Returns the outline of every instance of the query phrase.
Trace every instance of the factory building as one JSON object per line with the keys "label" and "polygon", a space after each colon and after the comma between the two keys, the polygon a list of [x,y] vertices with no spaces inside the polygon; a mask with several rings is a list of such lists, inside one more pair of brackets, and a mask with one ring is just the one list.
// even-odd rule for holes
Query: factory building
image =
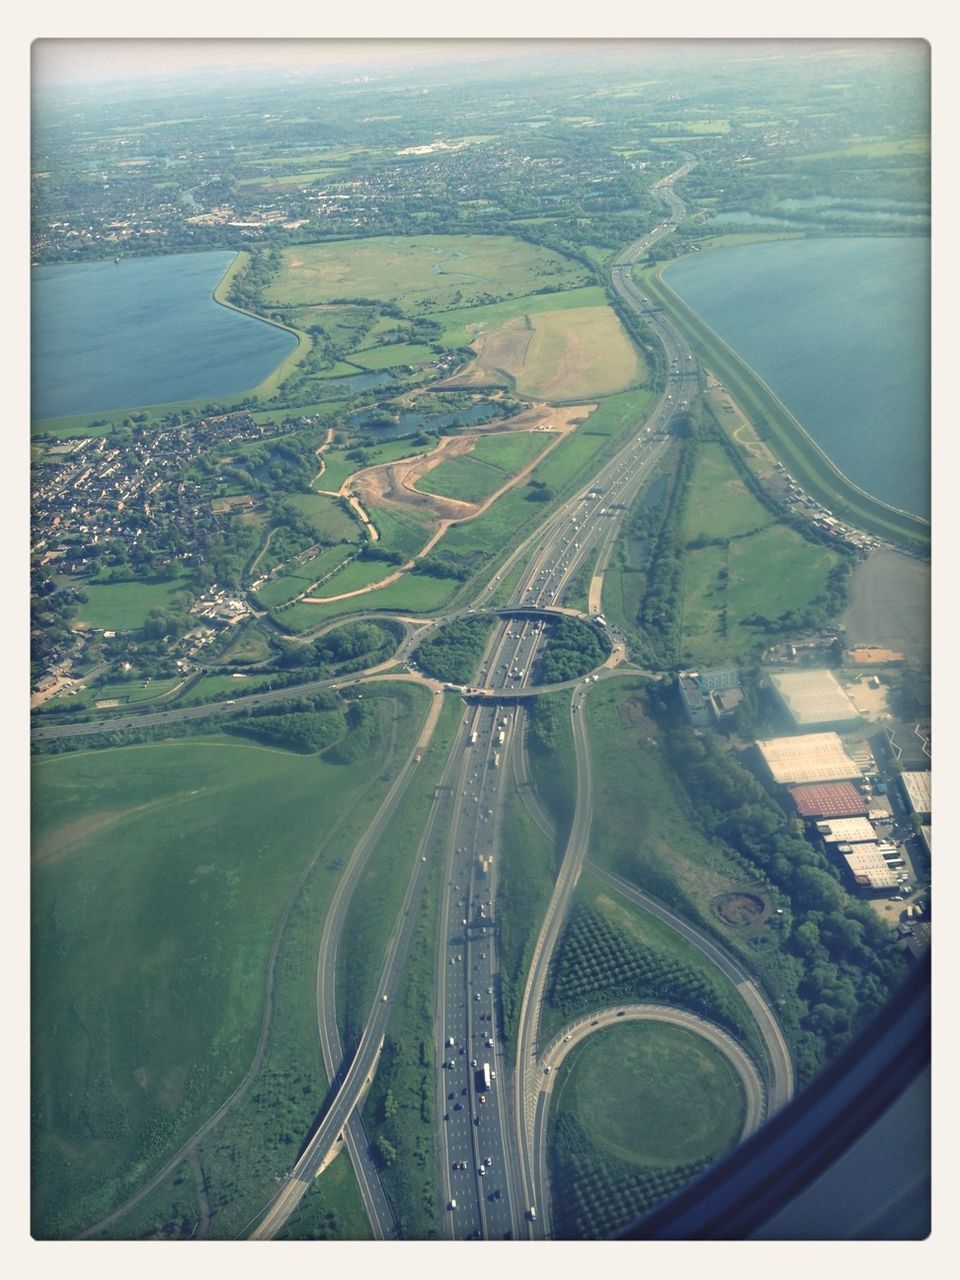
{"label": "factory building", "polygon": [[721,720],[735,709],[742,700],[738,669],[734,667],[723,667],[701,672],[695,671],[681,672],[678,682],[681,700],[689,720],[695,727],[709,727],[712,722]]}
{"label": "factory building", "polygon": [[868,802],[858,789],[849,781],[806,785],[789,788],[789,794],[796,808],[798,816],[805,819],[829,819],[867,816],[869,812]]}
{"label": "factory building", "polygon": [[710,712],[707,700],[699,686],[696,677],[696,673],[682,672],[678,681],[680,697],[690,723],[696,727],[710,727]]}
{"label": "factory building", "polygon": [[910,812],[918,815],[922,818],[929,818],[931,814],[931,773],[928,769],[919,771],[904,771],[900,776],[900,781],[905,800]]}
{"label": "factory building", "polygon": [[855,817],[851,818],[836,818],[825,821],[817,821],[816,828],[819,835],[826,844],[838,844],[842,843],[852,845],[876,842],[876,832],[871,822],[865,817]]}
{"label": "factory building", "polygon": [[771,674],[769,678],[775,695],[796,728],[802,729],[846,726],[859,722],[862,717],[829,669],[812,669]]}
{"label": "factory building", "polygon": [[886,893],[900,886],[896,870],[891,867],[875,846],[865,845],[843,856],[856,888],[869,893]]}
{"label": "factory building", "polygon": [[774,782],[785,785],[858,779],[862,776],[860,767],[847,754],[838,735],[832,731],[756,741],[757,746]]}

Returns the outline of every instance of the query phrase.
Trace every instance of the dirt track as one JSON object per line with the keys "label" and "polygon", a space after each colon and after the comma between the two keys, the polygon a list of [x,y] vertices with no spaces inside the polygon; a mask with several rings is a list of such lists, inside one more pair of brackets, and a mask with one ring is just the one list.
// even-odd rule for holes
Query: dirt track
{"label": "dirt track", "polygon": [[[434,530],[415,559],[419,559],[431,550],[451,525],[480,515],[507,491],[523,481],[561,439],[594,411],[595,403],[563,408],[537,405],[504,423],[496,423],[496,431],[543,429],[556,437],[549,445],[494,493],[478,504],[419,491],[413,485],[441,462],[470,452],[478,438],[494,431],[481,429],[441,439],[436,449],[427,454],[369,468],[350,476],[341,487],[341,496],[358,500],[375,525],[377,507],[426,513],[435,523]],[[349,592],[323,597],[310,595],[301,597],[301,603],[327,603],[370,593],[397,581],[414,566],[411,560],[379,581]]]}
{"label": "dirt track", "polygon": [[546,456],[551,445],[511,478],[502,488],[482,502],[471,502],[422,492],[413,486],[440,462],[469,453],[478,439],[485,435],[514,431],[546,430],[559,437],[571,431],[597,407],[591,404],[562,408],[536,405],[508,421],[498,422],[490,427],[443,438],[430,453],[405,460],[375,466],[350,476],[341,488],[341,495],[355,493],[367,508],[379,506],[401,510],[413,508],[422,513],[427,513],[445,527],[452,521],[470,519],[481,513],[504,492],[518,483]]}

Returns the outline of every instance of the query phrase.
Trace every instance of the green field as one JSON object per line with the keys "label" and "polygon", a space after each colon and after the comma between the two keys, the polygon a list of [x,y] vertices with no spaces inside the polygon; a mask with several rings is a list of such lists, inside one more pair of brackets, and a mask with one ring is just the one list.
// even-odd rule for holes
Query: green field
{"label": "green field", "polygon": [[723,446],[717,442],[703,441],[698,446],[683,526],[683,534],[688,542],[702,535],[712,538],[731,538],[740,536],[773,523],[775,517],[750,491],[732,464]]}
{"label": "green field", "polygon": [[584,472],[588,464],[609,446],[609,442],[642,422],[652,394],[645,390],[627,392],[605,399],[576,432],[566,438],[536,469],[532,476],[559,492]]}
{"label": "green field", "polygon": [[334,571],[350,557],[357,553],[356,545],[341,544],[327,549],[302,564],[290,565],[286,572],[270,580],[257,590],[255,594],[259,603],[268,608],[274,608],[302,594],[311,585]]}
{"label": "green field", "polygon": [[336,347],[342,348],[345,344],[352,343],[356,335],[370,324],[373,313],[371,308],[358,306],[313,305],[290,308],[284,313],[292,324],[301,329],[321,329],[326,340]]}
{"label": "green field", "polygon": [[[351,561],[325,581],[315,594],[326,597],[353,591],[384,579],[397,571],[397,566],[382,560],[359,557]],[[368,602],[365,607],[371,607]]]}
{"label": "green field", "polygon": [[377,237],[340,243],[309,244],[283,250],[284,265],[265,295],[266,306],[298,306],[346,297],[401,302],[407,311],[440,311],[491,293],[506,297],[522,295],[547,285],[569,287],[585,284],[585,269],[556,253],[508,236],[425,235]]}
{"label": "green field", "polygon": [[[310,403],[298,403],[297,408],[298,415],[306,417],[320,416],[321,418],[330,416],[346,405],[348,400],[324,400]],[[251,415],[252,419],[259,424],[268,423],[279,426],[286,414],[282,409],[254,411]],[[333,392],[335,388],[330,386],[329,390]]]}
{"label": "green field", "polygon": [[288,500],[307,520],[319,540],[330,543],[357,541],[360,533],[359,522],[342,507],[336,499],[325,494],[315,493],[311,494],[299,493],[291,495]]}
{"label": "green field", "polygon": [[928,157],[930,153],[930,139],[926,137],[903,139],[862,139],[852,140],[842,147],[832,151],[792,155],[784,158],[790,163],[795,164],[853,158],[865,158],[888,159],[905,155]]}
{"label": "green field", "polygon": [[557,293],[526,295],[501,302],[444,311],[431,317],[445,327],[439,340],[442,345],[455,348],[466,347],[481,332],[493,331],[509,320],[519,315],[537,315],[543,313],[580,307],[593,307],[606,305],[606,297],[601,287],[590,285],[568,289]]}
{"label": "green field", "polygon": [[502,487],[509,479],[508,474],[498,468],[474,459],[468,454],[443,461],[420,478],[414,486],[417,490],[469,502],[481,502]]}
{"label": "green field", "polygon": [[429,347],[422,344],[392,344],[385,346],[365,349],[352,353],[350,357],[351,362],[366,370],[374,371],[393,368],[403,365],[420,365],[425,364],[436,358],[436,353]]}
{"label": "green field", "polygon": [[191,705],[226,696],[234,698],[256,692],[277,679],[275,674],[240,676],[211,674],[204,676],[185,693],[177,698],[177,705]]}
{"label": "green field", "polygon": [[428,540],[433,530],[432,525],[423,523],[412,517],[384,507],[369,507],[367,513],[380,535],[379,545],[410,558],[417,556]]}
{"label": "green field", "polygon": [[42,1189],[34,1200],[34,1234],[44,1238],[68,1233],[115,1205],[229,1094],[249,1066],[258,1036],[268,951],[285,901],[324,833],[338,817],[359,806],[361,795],[383,765],[382,747],[358,765],[340,766],[220,735],[44,758],[35,764],[33,783],[33,1051],[36,1167]]}
{"label": "green field", "polygon": [[[707,663],[747,652],[763,641],[763,633],[743,621],[757,613],[773,619],[788,611],[804,609],[820,594],[838,557],[831,549],[805,540],[800,533],[777,519],[750,491],[722,445],[712,440],[698,443],[681,535],[688,544],[685,560],[679,651],[684,662]],[[763,574],[756,573],[758,563],[764,566]]]}
{"label": "green field", "polygon": [[[610,446],[611,441],[642,419],[644,409],[650,398],[650,392],[638,391],[610,397],[588,416],[585,423],[563,439],[531,473],[529,479],[541,481],[560,496],[586,469],[588,464]],[[440,550],[463,554],[496,549],[498,554],[506,550],[509,541],[526,525],[543,519],[548,505],[529,501],[526,483],[503,494],[483,515],[450,528],[439,545]]]}
{"label": "green field", "polygon": [[173,677],[145,680],[140,677],[125,681],[111,681],[102,685],[95,682],[90,686],[62,692],[35,709],[33,713],[43,715],[68,703],[72,711],[95,706],[102,702],[117,702],[123,706],[163,699],[168,700],[167,695],[184,683],[185,677],[179,675]]}
{"label": "green field", "polygon": [[310,605],[297,603],[279,613],[278,617],[283,626],[295,632],[308,631],[333,617],[384,609],[417,613],[431,613],[447,605],[461,584],[449,579],[439,579],[423,574],[406,573],[401,580],[386,587],[358,596],[324,604]]}
{"label": "green field", "polygon": [[529,965],[542,920],[552,892],[557,868],[557,842],[546,836],[530,815],[517,788],[512,785],[507,800],[499,854],[497,859],[498,889],[498,918],[500,934],[500,993],[504,1022],[504,1036],[511,1063],[515,1055],[517,1022]]}
{"label": "green field", "polygon": [[475,442],[470,457],[500,468],[511,475],[521,469],[556,439],[555,435],[547,432],[532,432],[508,431],[489,435],[481,435]]}
{"label": "green field", "polygon": [[572,1051],[560,1069],[561,1077],[555,1088],[554,1107],[574,1113],[600,1149],[621,1160],[638,1164],[669,1167],[725,1153],[737,1144],[745,1115],[742,1086],[731,1064],[720,1051],[693,1032],[663,1023],[633,1022],[596,1032]]}
{"label": "green field", "polygon": [[618,679],[598,684],[586,701],[594,786],[593,825],[591,831],[591,858],[711,928],[721,928],[712,905],[717,896],[744,886],[744,872],[718,848],[704,838],[694,821],[656,742],[659,736],[656,724],[644,717],[642,700],[644,682]]}
{"label": "green field", "polygon": [[104,685],[96,689],[87,691],[95,702],[117,700],[125,705],[150,701],[163,697],[183,683],[185,677],[177,676],[166,678],[117,682]]}
{"label": "green field", "polygon": [[[400,440],[368,445],[364,442],[351,444],[345,448],[331,448],[322,454],[324,465],[323,473],[315,483],[317,489],[338,491],[349,476],[366,467],[383,464],[419,455],[436,447],[436,441],[432,439],[426,444],[416,444],[411,440]],[[346,455],[361,447],[363,454],[362,460],[353,459]]]}
{"label": "green field", "polygon": [[186,590],[187,582],[182,576],[170,581],[144,580],[115,583],[84,583],[82,589],[89,599],[77,605],[74,625],[85,624],[90,628],[120,631],[137,630],[143,627],[151,610],[157,608],[167,611],[175,607],[177,594]]}
{"label": "green field", "polygon": [[522,366],[508,369],[515,377],[517,390],[520,394],[550,401],[574,401],[615,394],[647,376],[646,367],[639,359],[618,318],[608,305],[546,312],[536,317],[533,336],[525,353]]}
{"label": "green field", "polygon": [[[746,652],[764,640],[764,633],[744,624],[744,619],[758,613],[771,618],[808,605],[825,587],[830,570],[837,562],[838,556],[828,548],[807,542],[799,533],[782,524],[773,524],[755,534],[731,541],[728,545],[687,550],[679,649],[683,662],[707,663]],[[756,573],[757,564],[765,566],[762,574]]]}
{"label": "green field", "polygon": [[385,943],[393,931],[414,866],[427,812],[445,763],[463,709],[460,700],[446,695],[438,723],[428,748],[385,832],[371,852],[348,909],[337,959],[337,1018],[346,1055],[354,1052],[370,1013],[384,959]]}

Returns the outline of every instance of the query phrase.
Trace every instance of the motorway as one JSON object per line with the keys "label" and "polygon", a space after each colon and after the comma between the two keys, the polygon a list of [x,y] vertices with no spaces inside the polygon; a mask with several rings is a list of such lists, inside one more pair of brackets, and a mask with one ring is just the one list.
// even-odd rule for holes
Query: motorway
{"label": "motorway", "polygon": [[[690,168],[687,164],[655,187],[669,209],[669,219],[621,254],[612,268],[613,285],[627,304],[639,310],[664,347],[667,373],[665,388],[588,486],[563,503],[507,557],[468,609],[459,609],[407,633],[393,661],[415,668],[416,648],[436,627],[456,616],[488,608],[514,566],[524,566],[473,679],[459,728],[428,812],[421,841],[413,853],[406,895],[387,945],[373,1006],[354,1054],[345,1056],[336,1021],[336,950],[353,889],[372,848],[388,825],[428,740],[443,696],[437,682],[424,680],[436,695],[425,729],[342,876],[320,943],[317,982],[318,1033],[331,1086],[326,1111],[290,1173],[258,1216],[250,1238],[270,1239],[281,1229],[319,1172],[346,1142],[376,1238],[395,1237],[396,1224],[368,1152],[358,1110],[379,1060],[426,876],[439,860],[442,866],[434,1031],[437,1068],[436,1094],[442,1233],[451,1239],[541,1238],[549,1233],[549,1214],[530,1215],[531,1207],[547,1203],[544,1070],[539,1051],[540,1012],[549,963],[588,849],[592,815],[592,782],[583,703],[598,674],[550,688],[571,688],[570,712],[577,766],[577,791],[573,822],[555,888],[537,942],[521,1006],[515,1070],[505,1060],[500,981],[497,890],[507,774],[522,776],[523,700],[542,691],[532,678],[550,624],[534,611],[560,611],[571,581],[582,568],[593,566],[589,602],[599,608],[602,573],[627,511],[671,447],[670,425],[699,391],[699,371],[683,336],[634,286],[628,267],[675,226],[685,212],[672,183]],[[231,705],[213,704],[34,730],[35,737],[101,732],[239,712],[272,700],[387,676],[368,672],[243,697]],[[755,1010],[776,1028],[776,1020],[748,975],[737,967],[737,986],[752,989]],[[793,1080],[781,1063],[778,1105],[789,1096]],[[790,1065],[782,1035],[777,1053]],[[625,656],[618,644],[608,666]],[[777,1037],[768,1025],[767,1049]]]}

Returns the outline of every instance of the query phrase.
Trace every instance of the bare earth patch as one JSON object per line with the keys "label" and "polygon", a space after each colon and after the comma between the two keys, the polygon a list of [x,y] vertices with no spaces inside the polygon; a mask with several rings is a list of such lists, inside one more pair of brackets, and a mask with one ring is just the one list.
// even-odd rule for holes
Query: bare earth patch
{"label": "bare earth patch", "polygon": [[[434,525],[434,532],[415,559],[419,559],[431,550],[451,525],[474,518],[484,512],[503,494],[523,481],[561,439],[587,418],[596,408],[596,404],[583,404],[562,408],[537,404],[506,422],[442,438],[435,449],[415,457],[375,466],[351,475],[341,487],[340,496],[356,500],[376,523],[376,507],[427,516]],[[556,440],[482,502],[470,502],[423,492],[413,486],[443,461],[469,453],[480,436],[508,431],[547,431],[556,435]],[[338,595],[301,597],[300,604],[328,603],[378,590],[399,580],[416,562],[412,559],[376,583]]]}
{"label": "bare earth patch", "polygon": [[475,361],[441,385],[452,387],[474,387],[507,383],[521,393],[545,400],[569,400],[622,390],[644,371],[613,310],[600,306],[514,316],[492,332],[479,335],[470,345],[477,353]]}

